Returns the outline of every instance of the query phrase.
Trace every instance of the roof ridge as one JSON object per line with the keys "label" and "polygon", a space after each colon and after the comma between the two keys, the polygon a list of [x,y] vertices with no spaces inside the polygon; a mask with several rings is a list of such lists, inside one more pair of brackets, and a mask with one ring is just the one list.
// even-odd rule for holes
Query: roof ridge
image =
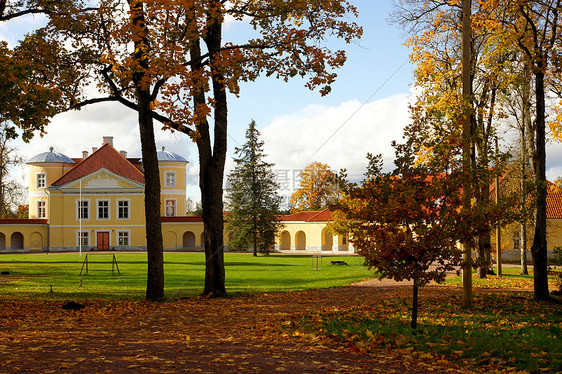
{"label": "roof ridge", "polygon": [[[144,174],[117,150],[109,144],[106,143],[65,173],[51,184],[51,186],[58,186],[69,183],[93,173],[94,172],[103,168],[120,176],[130,180],[144,184]],[[128,170],[119,170],[118,164],[124,164]],[[111,160],[112,157],[117,161],[117,165],[112,165]],[[104,157],[104,152],[109,152],[108,157]],[[119,154],[119,158],[115,156]]]}

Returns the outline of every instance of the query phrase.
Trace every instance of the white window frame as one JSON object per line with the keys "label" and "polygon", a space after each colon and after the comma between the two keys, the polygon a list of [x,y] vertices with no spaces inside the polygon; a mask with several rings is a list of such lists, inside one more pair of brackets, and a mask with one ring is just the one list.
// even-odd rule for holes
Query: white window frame
{"label": "white window frame", "polygon": [[[131,200],[129,199],[118,199],[116,203],[117,208],[116,209],[116,219],[119,220],[130,220],[131,218]],[[123,202],[126,203],[127,213],[126,217],[119,217],[121,208],[119,204]]]}
{"label": "white window frame", "polygon": [[[170,217],[177,216],[177,207],[178,209],[177,203],[177,199],[165,199],[164,203],[165,213],[164,211],[166,217]],[[173,210],[174,208],[173,214],[169,214],[168,211],[168,202],[172,202]]]}
{"label": "white window frame", "polygon": [[[79,221],[89,221],[91,216],[90,201],[90,199],[76,199],[76,220]],[[86,203],[86,208],[85,213],[86,211],[87,218],[81,218],[80,211],[80,203]]]}
{"label": "white window frame", "polygon": [[[111,204],[109,199],[96,199],[96,216],[98,220],[107,220],[111,219]],[[107,206],[103,208],[107,208],[107,213],[105,217],[101,217],[100,214],[100,204],[103,203],[107,203]]]}
{"label": "white window frame", "polygon": [[36,188],[39,189],[45,189],[47,186],[47,176],[46,172],[38,172],[40,173],[36,173]]}
{"label": "white window frame", "polygon": [[82,248],[91,246],[90,237],[90,232],[88,231],[78,231],[80,230],[76,231],[76,247],[80,247],[80,240],[83,238],[85,238],[87,242],[82,244]]}
{"label": "white window frame", "polygon": [[38,200],[36,203],[36,208],[37,218],[40,219],[46,219],[47,217],[47,204],[46,200]]}
{"label": "white window frame", "polygon": [[[131,237],[130,230],[117,230],[116,233],[116,240],[117,246],[123,247],[127,247],[131,245]],[[125,238],[127,242],[127,244],[122,244],[121,239],[122,239]]]}
{"label": "white window frame", "polygon": [[[164,172],[165,188],[176,188],[177,184],[177,173],[174,171],[166,171]],[[168,178],[171,177],[170,179]]]}

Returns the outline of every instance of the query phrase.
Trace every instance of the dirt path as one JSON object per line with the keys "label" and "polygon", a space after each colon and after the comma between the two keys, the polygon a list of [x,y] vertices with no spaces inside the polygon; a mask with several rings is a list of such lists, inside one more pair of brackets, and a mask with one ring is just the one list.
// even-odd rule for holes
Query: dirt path
{"label": "dirt path", "polygon": [[[88,301],[82,311],[63,311],[60,301],[41,301],[15,302],[0,300],[0,373],[34,372],[39,373],[177,373],[188,372],[211,373],[236,373],[240,372],[263,373],[329,373],[333,372],[350,373],[410,373],[447,372],[444,368],[435,367],[431,364],[403,359],[399,356],[388,357],[383,354],[370,356],[311,344],[301,343],[284,333],[281,327],[296,313],[308,310],[373,303],[390,298],[409,298],[411,290],[408,284],[385,281],[371,280],[353,285],[331,289],[279,294],[263,294],[225,299],[191,299],[159,304],[127,301]],[[439,292],[458,293],[458,288],[439,287]],[[435,292],[435,286],[426,286],[422,293]]]}

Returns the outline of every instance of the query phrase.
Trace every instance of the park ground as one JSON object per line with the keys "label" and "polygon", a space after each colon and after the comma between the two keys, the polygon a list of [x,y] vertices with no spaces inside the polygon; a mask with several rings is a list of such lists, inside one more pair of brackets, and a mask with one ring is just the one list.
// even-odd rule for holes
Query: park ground
{"label": "park ground", "polygon": [[[322,321],[333,321],[345,316],[349,320],[357,320],[366,313],[372,318],[384,319],[388,309],[399,305],[407,311],[411,296],[411,285],[373,279],[345,286],[301,291],[248,293],[220,299],[193,297],[158,303],[135,300],[88,299],[83,301],[85,308],[80,310],[62,310],[63,300],[44,298],[20,298],[0,297],[0,373],[179,373],[183,372],[216,373],[254,372],[259,373],[461,373],[484,372],[527,372],[516,365],[515,358],[505,358],[489,349],[478,356],[462,360],[464,343],[453,334],[448,335],[461,347],[429,350],[407,343],[414,337],[398,331],[389,335],[368,330],[362,333],[344,329],[343,334],[331,333]],[[492,304],[497,315],[490,322],[494,328],[510,322],[503,312],[521,313],[519,307],[548,332],[554,340],[545,340],[547,345],[560,340],[560,305],[535,305],[529,283],[520,284],[516,280],[515,287],[499,288],[475,284],[475,310],[465,310],[461,307],[462,289],[456,285],[428,285],[420,293],[420,331],[431,331],[429,325],[439,320],[437,328],[448,329],[447,319],[477,315]],[[538,364],[531,372],[562,372],[560,348],[545,347],[531,353]],[[526,321],[515,321],[521,325],[508,328],[524,336]],[[454,309],[453,314],[436,315],[440,304]],[[408,312],[400,323],[408,330]],[[537,308],[546,312],[529,314]],[[498,339],[499,350],[506,343]]]}

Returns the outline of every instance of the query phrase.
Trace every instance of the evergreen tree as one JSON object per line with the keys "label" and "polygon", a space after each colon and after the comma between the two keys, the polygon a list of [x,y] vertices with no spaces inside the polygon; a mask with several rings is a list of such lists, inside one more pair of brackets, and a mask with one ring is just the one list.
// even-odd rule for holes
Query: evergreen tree
{"label": "evergreen tree", "polygon": [[226,192],[228,214],[227,219],[227,229],[231,236],[230,247],[243,250],[252,247],[254,256],[259,252],[267,253],[274,244],[276,234],[282,225],[277,217],[282,198],[277,192],[279,187],[275,180],[275,175],[272,169],[273,164],[264,161],[263,142],[259,140],[260,133],[256,128],[255,121],[252,120],[246,133],[246,143],[240,148],[235,148],[235,168],[227,177],[228,185]]}

